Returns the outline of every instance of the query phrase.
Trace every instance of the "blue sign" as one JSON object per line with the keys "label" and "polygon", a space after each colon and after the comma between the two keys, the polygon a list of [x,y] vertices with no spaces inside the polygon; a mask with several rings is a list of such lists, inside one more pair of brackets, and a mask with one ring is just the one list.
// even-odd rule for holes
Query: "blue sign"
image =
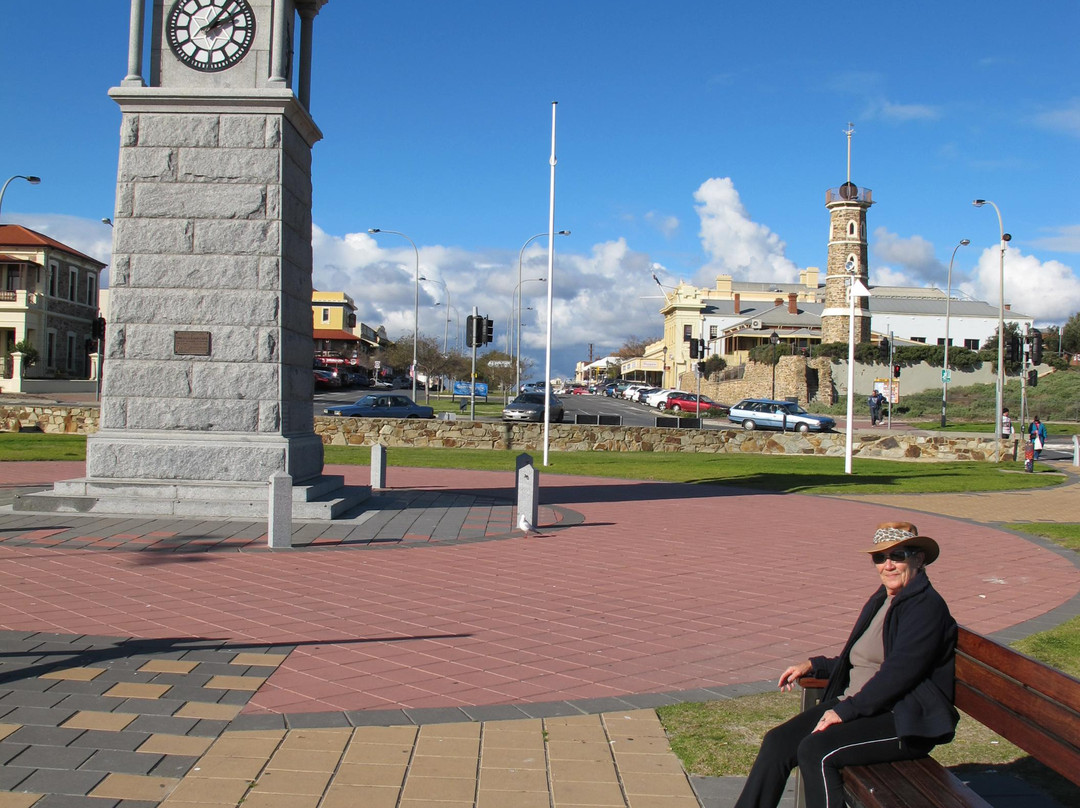
{"label": "blue sign", "polygon": [[[453,385],[453,394],[456,396],[470,396],[472,392],[470,382],[455,381]],[[475,383],[475,396],[480,397],[487,398],[488,394],[488,385],[485,383]]]}

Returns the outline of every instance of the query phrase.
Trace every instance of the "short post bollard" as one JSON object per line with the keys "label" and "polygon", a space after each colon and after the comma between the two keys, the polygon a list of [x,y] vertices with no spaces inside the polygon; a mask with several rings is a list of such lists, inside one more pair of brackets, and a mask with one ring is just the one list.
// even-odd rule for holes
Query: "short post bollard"
{"label": "short post bollard", "polygon": [[1073,466],[1080,466],[1080,436],[1074,434],[1073,439]]}
{"label": "short post bollard", "polygon": [[268,520],[268,546],[273,549],[288,549],[292,547],[292,477],[283,471],[277,471],[269,477]]}
{"label": "short post bollard", "polygon": [[386,447],[381,444],[374,444],[371,448],[370,475],[370,485],[373,490],[380,490],[386,488],[386,465],[387,461],[386,452]]}
{"label": "short post bollard", "polygon": [[533,458],[529,455],[524,453],[517,456],[516,461],[516,476],[518,528],[527,533],[536,529],[538,518],[538,501],[539,475],[533,463]]}

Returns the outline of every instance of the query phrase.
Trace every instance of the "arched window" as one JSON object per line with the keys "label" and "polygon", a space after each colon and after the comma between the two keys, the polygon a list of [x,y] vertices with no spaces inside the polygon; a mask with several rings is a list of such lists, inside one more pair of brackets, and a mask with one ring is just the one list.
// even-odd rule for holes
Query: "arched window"
{"label": "arched window", "polygon": [[857,235],[857,231],[856,222],[853,220],[848,223],[848,233],[849,237],[853,237]]}

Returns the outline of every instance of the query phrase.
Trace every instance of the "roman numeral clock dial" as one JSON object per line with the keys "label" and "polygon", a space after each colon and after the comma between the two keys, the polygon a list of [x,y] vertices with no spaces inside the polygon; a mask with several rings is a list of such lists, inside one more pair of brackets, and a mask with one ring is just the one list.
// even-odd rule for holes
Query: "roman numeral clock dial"
{"label": "roman numeral clock dial", "polygon": [[235,65],[248,53],[255,35],[255,16],[247,0],[176,0],[167,16],[166,31],[169,46],[179,60],[190,67],[203,72],[217,72]]}

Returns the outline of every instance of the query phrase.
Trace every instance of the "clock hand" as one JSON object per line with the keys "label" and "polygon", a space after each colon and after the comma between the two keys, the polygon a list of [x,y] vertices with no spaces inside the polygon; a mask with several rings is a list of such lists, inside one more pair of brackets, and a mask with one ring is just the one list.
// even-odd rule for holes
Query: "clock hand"
{"label": "clock hand", "polygon": [[[225,14],[227,10],[232,4],[232,0],[228,1],[219,9],[212,19],[208,20],[204,25],[200,27],[198,33],[203,34],[220,27],[224,23],[221,23],[221,19]],[[236,11],[229,18],[230,20],[236,16]]]}

